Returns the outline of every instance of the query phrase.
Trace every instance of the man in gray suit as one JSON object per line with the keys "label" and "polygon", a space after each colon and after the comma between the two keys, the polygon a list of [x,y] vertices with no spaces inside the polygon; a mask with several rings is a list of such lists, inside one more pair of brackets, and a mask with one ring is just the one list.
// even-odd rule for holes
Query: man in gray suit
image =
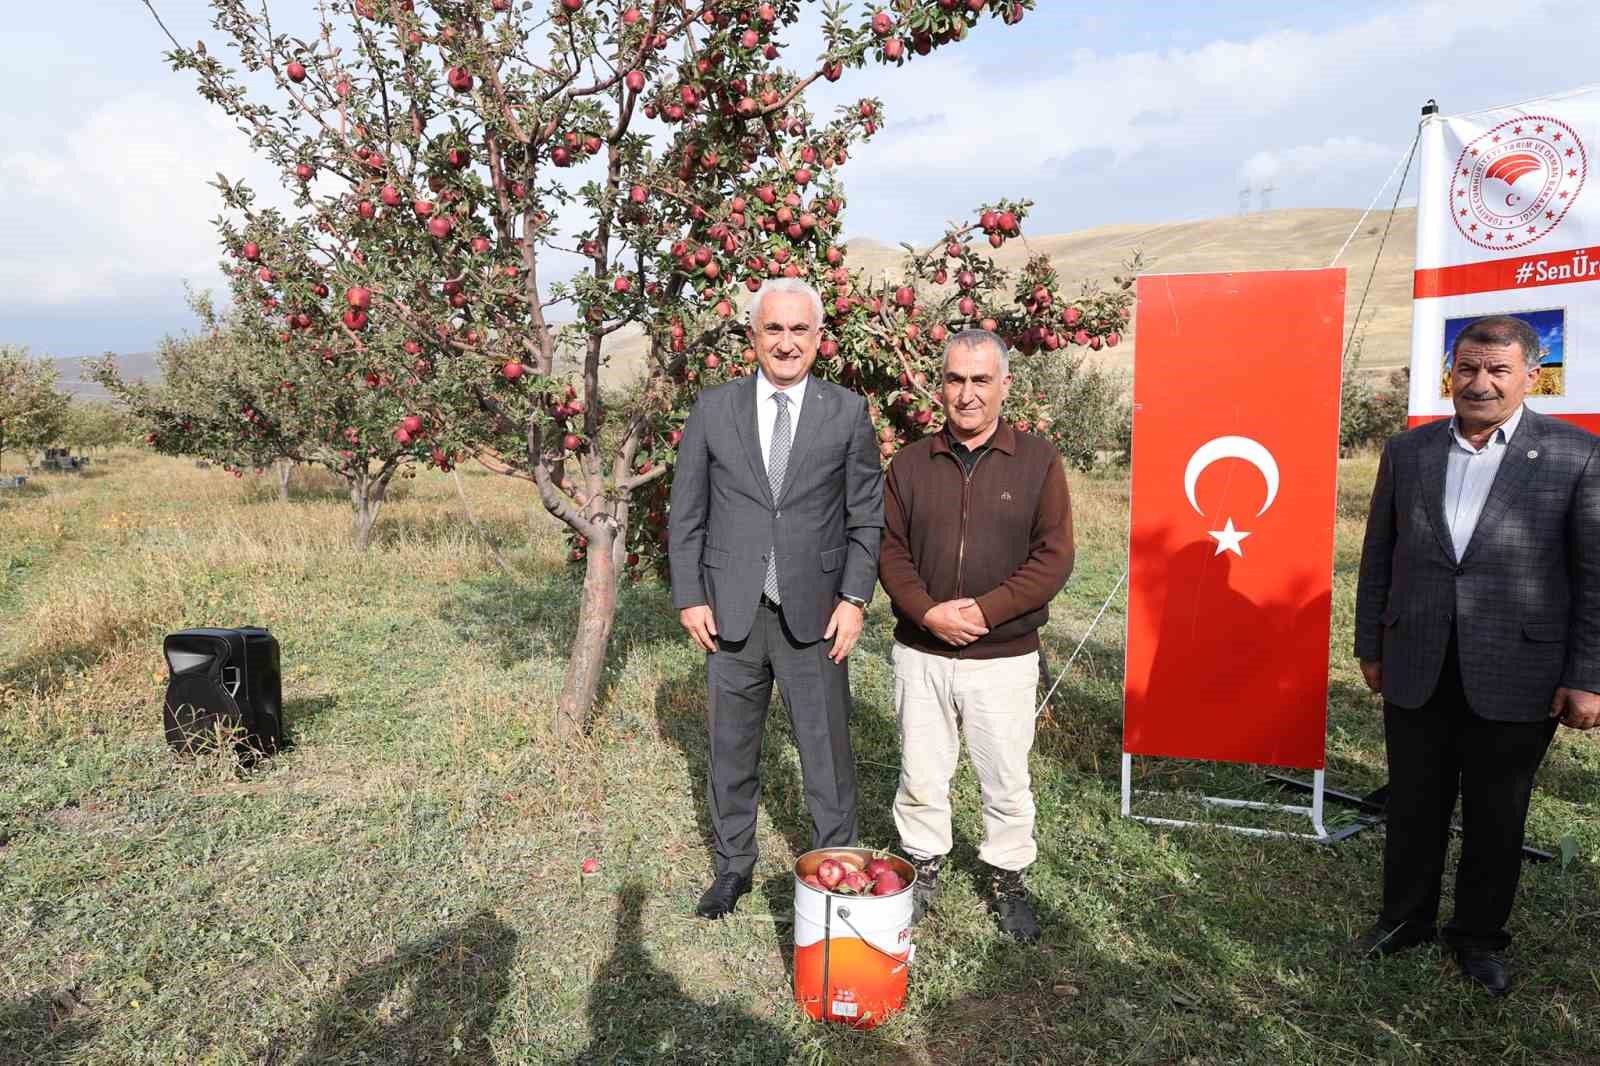
{"label": "man in gray suit", "polygon": [[755,832],[760,744],[774,679],[781,691],[798,745],[815,847],[851,844],[856,833],[856,781],[848,725],[850,705],[847,659],[862,629],[864,609],[875,585],[882,516],[882,477],[875,437],[862,396],[808,375],[819,346],[823,307],[816,291],[796,279],[767,281],[752,299],[748,314],[760,372],[702,392],[687,422],[676,459],[668,531],[673,600],[685,630],[708,655],[709,806],[716,847],[716,877],[696,907],[703,918],[723,918],[750,887],[756,856]]}
{"label": "man in gray suit", "polygon": [[1458,792],[1462,800],[1463,842],[1456,883],[1455,912],[1442,934],[1467,978],[1498,996],[1510,987],[1503,962],[1532,784],[1558,723],[1581,731],[1600,723],[1600,459],[1600,438],[1522,404],[1540,374],[1540,338],[1530,326],[1513,316],[1495,316],[1470,323],[1454,341],[1450,382],[1455,416],[1393,437],[1383,452],[1368,519],[1358,585],[1355,651],[1368,687],[1383,695],[1390,782],[1381,915],[1377,925],[1354,943],[1359,955],[1388,955],[1434,939],[1450,824]]}

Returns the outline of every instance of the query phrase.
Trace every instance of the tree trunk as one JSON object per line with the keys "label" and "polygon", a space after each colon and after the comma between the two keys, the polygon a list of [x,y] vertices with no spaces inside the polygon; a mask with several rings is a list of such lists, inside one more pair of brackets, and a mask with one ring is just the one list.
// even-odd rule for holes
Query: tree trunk
{"label": "tree trunk", "polygon": [[620,572],[615,562],[613,547],[618,534],[607,524],[597,537],[592,537],[587,549],[585,577],[576,630],[556,711],[555,731],[558,739],[570,739],[583,730],[586,718],[596,699],[618,604],[618,578]]}
{"label": "tree trunk", "polygon": [[278,498],[281,503],[290,503],[289,488],[290,478],[293,466],[292,462],[286,459],[277,461],[278,487]]}
{"label": "tree trunk", "polygon": [[365,472],[350,478],[350,492],[354,516],[354,546],[358,552],[366,552],[370,544],[371,534],[383,502],[390,473],[386,471],[375,477]]}

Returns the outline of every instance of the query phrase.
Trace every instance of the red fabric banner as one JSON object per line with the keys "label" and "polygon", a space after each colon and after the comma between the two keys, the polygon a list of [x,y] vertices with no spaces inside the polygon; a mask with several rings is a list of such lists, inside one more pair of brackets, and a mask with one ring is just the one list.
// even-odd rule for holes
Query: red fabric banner
{"label": "red fabric banner", "polygon": [[1313,769],[1323,767],[1327,688],[1345,271],[1340,269],[1142,277],[1138,284],[1138,353],[1135,361],[1128,627],[1126,649],[1124,751],[1134,754],[1240,762]]}

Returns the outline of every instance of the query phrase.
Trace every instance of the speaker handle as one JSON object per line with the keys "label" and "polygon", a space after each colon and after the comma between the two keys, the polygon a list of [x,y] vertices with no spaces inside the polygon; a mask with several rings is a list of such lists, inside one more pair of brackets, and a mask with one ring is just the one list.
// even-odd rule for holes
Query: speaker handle
{"label": "speaker handle", "polygon": [[230,697],[236,698],[242,683],[242,676],[240,668],[236,666],[224,666],[221,671],[221,682],[226,689]]}

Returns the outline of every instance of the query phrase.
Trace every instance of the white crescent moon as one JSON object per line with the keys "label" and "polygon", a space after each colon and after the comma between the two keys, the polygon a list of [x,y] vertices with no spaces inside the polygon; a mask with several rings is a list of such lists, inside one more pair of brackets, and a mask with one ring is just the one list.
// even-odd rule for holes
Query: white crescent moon
{"label": "white crescent moon", "polygon": [[1267,448],[1255,440],[1240,436],[1224,436],[1207,441],[1194,452],[1188,462],[1185,473],[1185,490],[1188,501],[1197,513],[1203,513],[1196,500],[1195,487],[1199,476],[1211,463],[1224,458],[1243,459],[1256,467],[1264,477],[1267,489],[1265,501],[1256,515],[1264,514],[1274,501],[1279,488],[1280,476],[1276,460]]}

